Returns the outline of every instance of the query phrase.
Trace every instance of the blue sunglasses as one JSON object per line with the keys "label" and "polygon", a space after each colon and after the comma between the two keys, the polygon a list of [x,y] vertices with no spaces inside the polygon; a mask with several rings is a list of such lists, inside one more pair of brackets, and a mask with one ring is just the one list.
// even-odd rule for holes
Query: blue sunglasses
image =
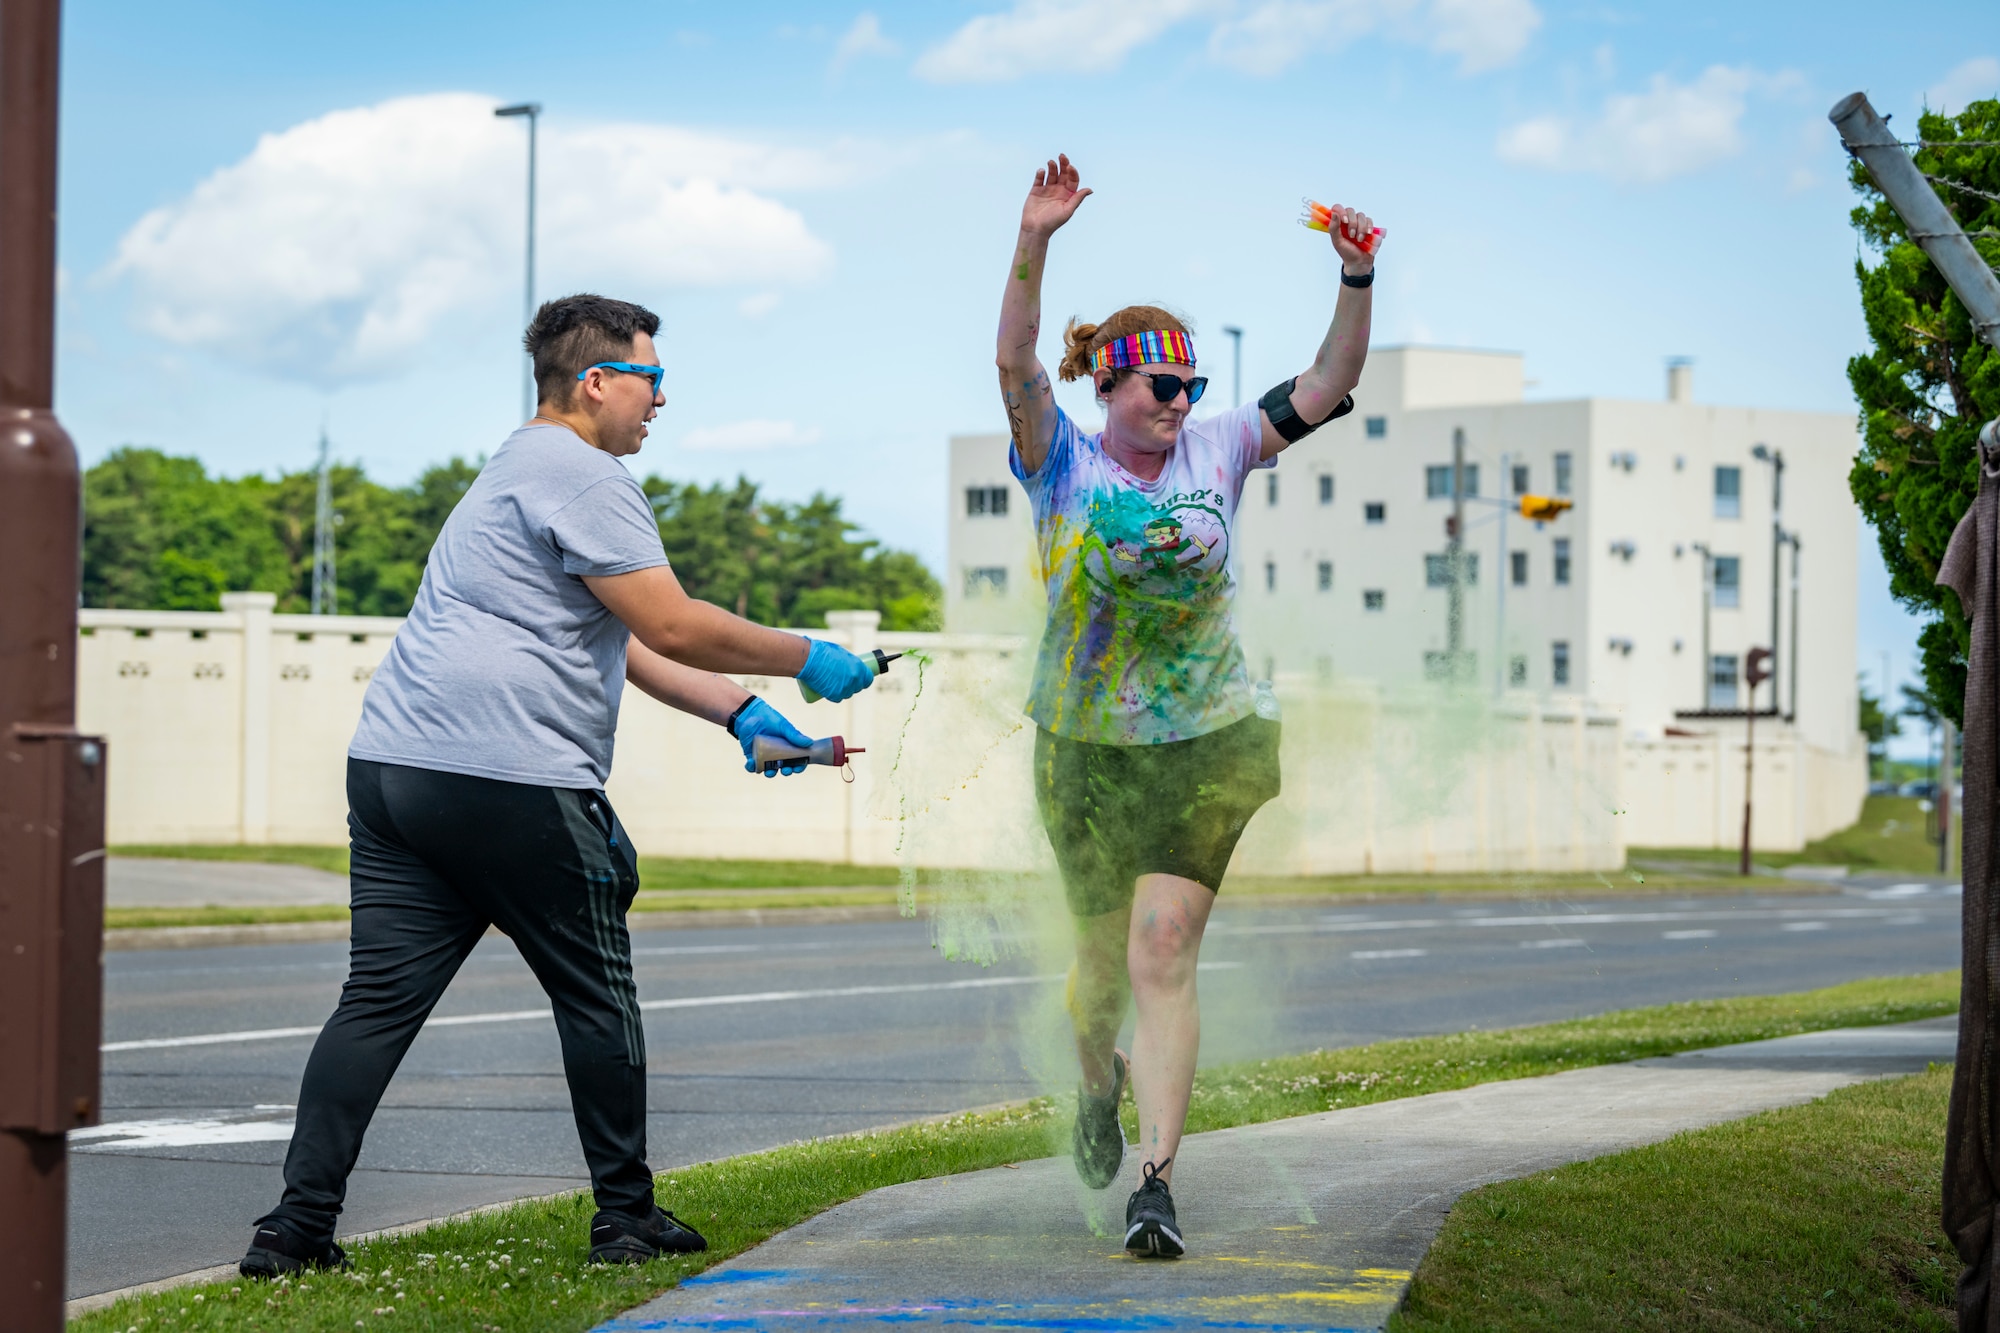
{"label": "blue sunglasses", "polygon": [[643,375],[650,379],[653,393],[658,396],[664,375],[664,366],[624,362],[602,362],[585,368],[575,377],[580,381],[585,379],[591,369],[609,369],[626,373]]}

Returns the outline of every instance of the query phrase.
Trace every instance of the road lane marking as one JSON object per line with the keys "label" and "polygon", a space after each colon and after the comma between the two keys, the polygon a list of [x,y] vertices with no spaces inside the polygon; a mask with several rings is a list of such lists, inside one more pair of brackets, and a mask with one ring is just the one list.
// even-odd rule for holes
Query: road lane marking
{"label": "road lane marking", "polygon": [[[641,1012],[815,1000],[977,990],[1052,983],[1066,980],[1066,972],[1015,976],[988,976],[945,982],[870,985],[681,997],[640,1002]],[[246,1043],[316,1036],[322,1028],[317,1025],[130,1040],[103,1044],[99,1049],[104,1053]],[[430,1017],[424,1027],[454,1027],[552,1019],[551,1009],[533,1009]],[[1218,961],[1198,964],[1197,971],[1209,972],[1242,968],[1243,962]]]}
{"label": "road lane marking", "polygon": [[[1908,909],[1895,907],[1805,908],[1569,913],[1509,916],[1411,918],[1379,921],[1352,921],[1342,918],[1277,925],[1244,926],[1226,922],[1211,922],[1208,933],[1241,936],[1445,929],[1459,927],[1494,928],[1642,924],[1709,921],[1732,923],[1746,921],[1779,921],[1806,917],[1878,920],[1893,915],[1905,915]],[[1942,911],[1935,914],[1941,919],[1950,913]]]}
{"label": "road lane marking", "polygon": [[1803,932],[1820,931],[1829,929],[1829,924],[1822,920],[1806,920],[1802,921],[1792,921],[1781,924],[1780,930],[1791,932]]}
{"label": "road lane marking", "polygon": [[1350,957],[1357,960],[1369,960],[1422,957],[1428,955],[1429,950],[1420,948],[1407,948],[1401,949],[1365,950],[1351,952]]}
{"label": "road lane marking", "polygon": [[1584,940],[1573,938],[1550,938],[1552,939],[1529,940],[1519,941],[1519,947],[1525,949],[1553,949],[1587,947]]}
{"label": "road lane marking", "polygon": [[1662,938],[1669,940],[1684,940],[1716,938],[1720,932],[1713,929],[1688,929],[1686,930],[1670,930],[1662,932]]}
{"label": "road lane marking", "polygon": [[290,1140],[293,1132],[294,1119],[243,1121],[229,1121],[213,1118],[165,1118],[111,1123],[67,1132],[69,1143],[97,1150],[134,1150]]}

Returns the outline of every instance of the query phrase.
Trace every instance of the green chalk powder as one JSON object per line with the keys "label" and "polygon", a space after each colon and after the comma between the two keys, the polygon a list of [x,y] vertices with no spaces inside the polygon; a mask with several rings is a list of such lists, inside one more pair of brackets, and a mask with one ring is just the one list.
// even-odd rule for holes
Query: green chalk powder
{"label": "green chalk powder", "polygon": [[1028,281],[1030,274],[1030,265],[1024,262],[1017,267],[1016,274],[1017,280],[1024,281]]}

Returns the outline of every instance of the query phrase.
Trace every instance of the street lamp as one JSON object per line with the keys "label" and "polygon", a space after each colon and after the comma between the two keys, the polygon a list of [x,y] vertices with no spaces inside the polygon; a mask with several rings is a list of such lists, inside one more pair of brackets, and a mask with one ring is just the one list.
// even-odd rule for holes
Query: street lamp
{"label": "street lamp", "polygon": [[1222,332],[1231,338],[1233,343],[1233,407],[1240,407],[1242,402],[1241,385],[1241,347],[1243,331],[1240,327],[1230,326],[1222,326]]}
{"label": "street lamp", "polygon": [[[501,118],[525,117],[528,125],[528,137],[524,306],[524,327],[533,320],[535,312],[534,288],[535,266],[536,158],[538,120],[542,104],[530,102],[506,106],[495,110],[495,116]],[[531,360],[524,368],[524,420],[533,416],[536,403]]]}
{"label": "street lamp", "polygon": [[[1759,442],[1751,451],[1752,458],[1773,466],[1771,600],[1770,647],[1775,659],[1780,641],[1781,555],[1786,538],[1781,525],[1781,502],[1784,461],[1782,452]],[[1772,705],[1774,714],[1779,713],[1775,678],[1778,665],[1772,662]]]}

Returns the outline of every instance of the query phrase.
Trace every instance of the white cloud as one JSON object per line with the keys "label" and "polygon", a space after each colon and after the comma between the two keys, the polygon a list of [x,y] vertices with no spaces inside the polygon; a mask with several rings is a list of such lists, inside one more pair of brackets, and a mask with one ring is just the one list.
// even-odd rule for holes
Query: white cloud
{"label": "white cloud", "polygon": [[758,318],[771,312],[780,304],[781,298],[777,292],[764,291],[746,297],[738,303],[739,312],[747,317]]}
{"label": "white cloud", "polygon": [[1655,75],[1646,92],[1608,97],[1598,117],[1584,123],[1570,117],[1546,116],[1525,120],[1501,132],[1496,147],[1500,158],[1511,163],[1556,171],[1588,171],[1624,182],[1655,183],[1705,168],[1739,153],[1743,146],[1742,123],[1751,91],[1772,91],[1790,86],[1790,76],[1768,77],[1748,68],[1712,66],[1690,84],[1676,84],[1664,75]]}
{"label": "white cloud", "polygon": [[1264,0],[1240,17],[1217,24],[1208,46],[1214,58],[1246,73],[1273,75],[1313,52],[1335,51],[1365,37],[1377,36],[1458,57],[1462,74],[1504,65],[1518,56],[1543,20],[1532,0]]}
{"label": "white cloud", "polygon": [[829,71],[837,75],[852,61],[867,56],[893,56],[900,53],[901,47],[883,33],[878,16],[871,11],[863,11],[837,43],[829,64]]}
{"label": "white cloud", "polygon": [[749,419],[716,426],[695,428],[685,433],[680,440],[681,446],[692,451],[752,450],[816,444],[822,436],[817,427],[801,427],[789,420]]}
{"label": "white cloud", "polygon": [[2000,97],[2000,59],[1990,56],[1970,58],[1955,67],[1925,93],[1924,102],[1931,110],[1948,115],[1956,115],[1971,101]]}
{"label": "white cloud", "polygon": [[1098,73],[1116,69],[1128,53],[1186,19],[1218,8],[1218,0],[1017,0],[1012,10],[977,16],[919,58],[913,68],[918,77],[934,83],[1002,83],[1033,74]]}
{"label": "white cloud", "polygon": [[[524,156],[519,125],[493,118],[494,100],[472,94],[434,94],[339,111],[262,138],[248,156],[203,180],[186,198],[146,214],[126,233],[106,275],[130,281],[137,324],[173,343],[204,348],[275,375],[326,385],[390,374],[430,337],[446,316],[504,292],[518,281]],[[840,155],[762,144],[659,125],[629,124],[577,128],[542,126],[538,249],[544,293],[581,282],[658,287],[799,281],[825,272],[832,254],[797,212],[757,191],[822,187],[844,177]]]}

